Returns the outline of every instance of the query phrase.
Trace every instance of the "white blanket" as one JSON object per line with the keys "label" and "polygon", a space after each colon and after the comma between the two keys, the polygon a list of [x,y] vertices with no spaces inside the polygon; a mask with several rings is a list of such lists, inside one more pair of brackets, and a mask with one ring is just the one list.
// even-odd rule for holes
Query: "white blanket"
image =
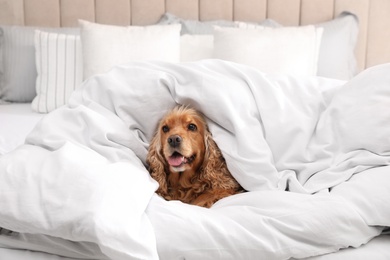
{"label": "white blanket", "polygon": [[[390,195],[390,64],[367,70],[346,84],[339,81],[319,78],[299,78],[277,75],[265,75],[251,68],[227,62],[210,60],[201,62],[184,64],[171,64],[158,62],[134,63],[117,67],[107,73],[90,78],[72,96],[69,104],[47,115],[27,138],[26,144],[0,158],[0,227],[24,233],[44,235],[75,241],[91,242],[98,245],[102,252],[97,252],[97,258],[124,259],[252,259],[256,258],[275,259],[302,258],[336,251],[341,248],[362,245],[382,232],[383,226],[390,226],[390,207],[387,201]],[[167,202],[155,195],[157,183],[151,179],[144,166],[148,145],[159,120],[165,112],[177,104],[189,104],[205,114],[214,137],[222,151],[233,175],[248,192],[221,200],[210,210],[173,201]]]}

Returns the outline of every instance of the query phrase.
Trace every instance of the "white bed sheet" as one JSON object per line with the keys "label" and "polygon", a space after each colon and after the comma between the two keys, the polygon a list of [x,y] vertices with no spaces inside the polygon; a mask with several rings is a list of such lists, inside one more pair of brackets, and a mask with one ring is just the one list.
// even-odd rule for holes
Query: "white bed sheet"
{"label": "white bed sheet", "polygon": [[0,259],[38,259],[42,260],[49,259],[83,259],[104,260],[109,259],[102,254],[100,250],[96,244],[83,242],[75,242],[45,235],[24,234],[10,231],[9,230],[1,229],[0,234]]}
{"label": "white bed sheet", "polygon": [[36,124],[44,115],[34,112],[31,108],[31,103],[11,103],[9,104],[0,104],[0,156],[14,149],[18,146],[24,143],[25,138],[27,135],[33,128]]}
{"label": "white bed sheet", "polygon": [[[99,249],[90,244],[84,243],[76,243],[46,236],[22,235],[17,234],[9,235],[2,234],[0,237],[0,259],[15,260],[64,260],[87,259],[96,259],[96,253],[92,254],[90,250],[100,251]],[[384,234],[373,239],[366,244],[358,248],[351,248],[343,249],[337,252],[314,257],[305,258],[305,260],[364,260],[369,259],[382,260],[386,260],[390,259],[390,235],[386,235]],[[73,257],[64,257],[64,255],[70,256],[73,255]],[[108,259],[103,256],[99,259]],[[53,252],[51,253],[43,253],[45,252]]]}
{"label": "white bed sheet", "polygon": [[45,253],[26,250],[9,249],[5,248],[0,248],[0,259],[9,260],[35,260],[33,259],[40,260],[76,260],[73,258],[68,258],[50,254]]}
{"label": "white bed sheet", "polygon": [[386,260],[390,259],[390,235],[383,235],[377,237],[373,239],[368,243],[358,248],[349,248],[341,250],[337,252],[316,257],[306,258],[308,260],[365,260],[369,259],[382,260]]}

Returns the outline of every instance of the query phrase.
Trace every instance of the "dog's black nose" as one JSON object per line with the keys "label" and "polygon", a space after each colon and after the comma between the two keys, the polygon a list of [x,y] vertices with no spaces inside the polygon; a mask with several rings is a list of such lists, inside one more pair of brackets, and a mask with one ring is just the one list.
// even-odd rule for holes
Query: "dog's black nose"
{"label": "dog's black nose", "polygon": [[182,140],[181,136],[177,135],[173,135],[169,137],[168,136],[167,142],[168,140],[168,144],[172,147],[176,147],[180,146],[180,145],[182,141]]}

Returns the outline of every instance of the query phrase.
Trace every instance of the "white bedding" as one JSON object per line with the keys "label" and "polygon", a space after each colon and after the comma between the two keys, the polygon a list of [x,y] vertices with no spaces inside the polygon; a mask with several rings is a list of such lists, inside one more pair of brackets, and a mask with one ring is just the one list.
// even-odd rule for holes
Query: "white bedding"
{"label": "white bedding", "polygon": [[[297,78],[278,75],[266,75],[247,67],[227,62],[211,60],[196,63],[172,64],[155,62],[131,64],[117,67],[106,74],[90,78],[71,98],[68,105],[47,115],[28,136],[25,144],[0,158],[0,207],[0,227],[32,235],[54,237],[99,246],[101,252],[96,252],[95,258],[128,259],[254,259],[260,256],[269,259],[303,258],[337,251],[341,248],[359,247],[380,234],[385,226],[390,226],[390,207],[387,201],[390,196],[390,122],[390,65],[379,66],[368,70],[345,84],[339,81],[319,78]],[[174,201],[166,202],[154,194],[157,185],[150,177],[144,166],[149,141],[161,116],[177,103],[192,105],[206,115],[211,131],[224,154],[231,172],[249,192],[223,199],[209,210]],[[63,250],[58,250],[56,254],[63,255]]]}
{"label": "white bedding", "polygon": [[29,103],[9,103],[7,104],[0,104],[0,156],[8,152],[14,150],[18,146],[24,143],[25,138],[35,125],[43,116],[43,114],[39,114],[32,111],[31,104]]}

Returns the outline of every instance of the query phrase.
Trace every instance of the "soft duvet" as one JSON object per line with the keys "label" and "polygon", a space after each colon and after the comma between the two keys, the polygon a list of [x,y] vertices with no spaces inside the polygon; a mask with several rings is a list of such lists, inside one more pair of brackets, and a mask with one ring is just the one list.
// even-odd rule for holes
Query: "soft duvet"
{"label": "soft duvet", "polygon": [[[246,66],[215,60],[194,63],[174,64],[158,62],[134,63],[116,67],[108,73],[91,77],[72,95],[69,104],[45,116],[27,138],[25,144],[0,158],[0,227],[21,233],[21,239],[38,241],[41,245],[55,243],[57,247],[41,246],[42,250],[70,257],[101,259],[276,259],[301,258],[333,252],[345,247],[358,247],[379,235],[386,226],[390,226],[390,123],[390,64],[369,69],[347,83],[323,78],[300,78],[282,75],[267,75]],[[168,202],[154,194],[158,184],[151,179],[145,167],[145,162],[148,146],[160,117],[177,104],[188,104],[204,113],[214,137],[225,157],[233,175],[248,192],[223,199],[209,209],[188,205],[175,201]]]}

